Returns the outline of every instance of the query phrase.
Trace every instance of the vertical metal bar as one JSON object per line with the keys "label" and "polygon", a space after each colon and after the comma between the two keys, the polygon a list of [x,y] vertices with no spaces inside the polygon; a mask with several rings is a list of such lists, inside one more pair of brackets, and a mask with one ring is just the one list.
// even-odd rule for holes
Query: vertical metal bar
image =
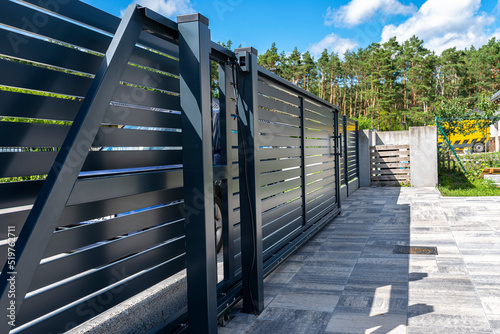
{"label": "vertical metal bar", "polygon": [[258,83],[257,60],[257,50],[250,48],[240,48],[235,50],[238,61],[242,69],[239,73],[237,106],[239,117],[238,125],[240,178],[241,243],[242,255],[242,278],[243,312],[250,313],[260,313],[264,308],[263,281],[262,217],[261,213],[260,174],[258,168],[259,160],[257,138],[259,134],[258,129]]}
{"label": "vertical metal bar", "polygon": [[300,105],[299,106],[300,110],[301,126],[301,166],[302,184],[301,182],[302,190],[302,205],[303,225],[306,225],[308,221],[307,212],[307,199],[306,194],[307,196],[306,181],[306,136],[305,129],[304,106],[304,97],[299,96]]}
{"label": "vertical metal bar", "polygon": [[360,183],[359,184],[360,176],[360,170],[359,151],[359,125],[357,120],[355,123],[355,133],[356,143],[355,147],[356,151],[356,175],[358,179],[358,186]]}
{"label": "vertical metal bar", "polygon": [[217,333],[217,295],[216,291],[217,281],[213,188],[213,167],[212,142],[210,60],[210,32],[208,26],[208,19],[199,14],[178,15],[180,82],[180,87],[182,118],[184,202],[186,225],[187,286],[188,296],[188,310],[189,332],[194,333]]}
{"label": "vertical metal bar", "polygon": [[336,195],[336,199],[338,204],[338,208],[341,209],[341,192],[340,187],[341,189],[340,172],[340,156],[342,149],[340,144],[341,140],[339,132],[339,111],[335,109],[334,114],[334,139],[335,137],[334,144],[334,149],[335,169],[335,173]]}
{"label": "vertical metal bar", "polygon": [[348,167],[348,155],[347,126],[347,116],[343,114],[343,123],[342,121],[343,126],[343,130],[344,144],[343,148],[344,152],[344,179],[346,187],[347,192],[345,193],[349,194],[349,190]]}
{"label": "vertical metal bar", "polygon": [[[2,292],[0,303],[0,309],[5,310],[14,302],[17,314],[23,301],[58,222],[92,144],[127,63],[142,30],[142,17],[136,5],[131,5],[127,9],[86,96],[50,171],[45,182],[21,231],[14,247],[17,262],[11,265],[7,262],[2,271],[0,278],[0,288]],[[15,276],[16,295],[13,299],[9,297],[9,279]],[[5,319],[0,324],[0,332],[8,333],[11,327]]]}
{"label": "vertical metal bar", "polygon": [[227,171],[226,180],[223,184],[222,189],[223,233],[224,278],[226,281],[232,279],[235,273],[234,248],[234,230],[233,225],[234,221],[233,204],[233,181],[234,174],[232,159],[232,148],[231,143],[232,131],[231,122],[232,124],[231,110],[227,109],[231,103],[229,90],[233,89],[231,85],[232,75],[232,70],[230,66],[226,64],[219,64],[219,90],[220,112],[221,154],[221,163],[227,166]]}

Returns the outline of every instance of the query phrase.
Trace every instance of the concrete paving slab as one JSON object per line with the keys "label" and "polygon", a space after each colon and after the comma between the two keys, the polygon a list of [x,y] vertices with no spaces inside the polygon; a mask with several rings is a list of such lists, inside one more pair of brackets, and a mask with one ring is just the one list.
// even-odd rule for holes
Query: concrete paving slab
{"label": "concrete paving slab", "polygon": [[[444,198],[433,188],[361,188],[343,202],[343,212],[307,244],[294,254],[265,281],[266,310],[258,316],[246,315],[235,309],[236,317],[224,327],[220,328],[219,333],[284,333],[288,334],[301,333],[347,334],[351,333],[468,334],[500,333],[500,197],[477,198]],[[395,245],[438,247],[438,255],[404,254],[392,254]]]}

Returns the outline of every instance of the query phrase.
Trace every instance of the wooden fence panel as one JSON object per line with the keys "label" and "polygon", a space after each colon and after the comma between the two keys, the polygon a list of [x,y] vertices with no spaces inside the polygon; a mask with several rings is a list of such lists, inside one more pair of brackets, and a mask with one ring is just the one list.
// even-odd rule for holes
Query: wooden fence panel
{"label": "wooden fence panel", "polygon": [[392,186],[409,185],[410,181],[410,152],[409,145],[379,145],[379,146],[370,146],[370,173],[371,185],[380,186]]}

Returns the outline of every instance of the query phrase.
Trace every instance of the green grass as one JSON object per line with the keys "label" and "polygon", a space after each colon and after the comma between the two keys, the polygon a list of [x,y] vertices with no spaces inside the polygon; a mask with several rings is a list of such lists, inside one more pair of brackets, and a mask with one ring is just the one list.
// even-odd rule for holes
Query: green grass
{"label": "green grass", "polygon": [[474,196],[500,196],[500,188],[495,188],[491,181],[477,178],[478,173],[473,173],[466,175],[461,171],[457,170],[449,170],[439,169],[439,184],[438,188],[443,196],[461,197]]}

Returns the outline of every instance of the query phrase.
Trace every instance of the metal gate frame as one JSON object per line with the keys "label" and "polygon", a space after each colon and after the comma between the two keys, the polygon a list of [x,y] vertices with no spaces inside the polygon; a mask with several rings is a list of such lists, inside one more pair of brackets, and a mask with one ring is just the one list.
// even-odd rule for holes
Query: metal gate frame
{"label": "metal gate frame", "polygon": [[[58,222],[73,191],[80,181],[78,177],[133,49],[142,34],[150,34],[169,41],[178,40],[180,68],[180,86],[182,117],[184,206],[186,226],[186,251],[189,331],[195,333],[217,333],[217,318],[242,297],[245,312],[260,313],[264,307],[263,280],[289,256],[336,216],[340,213],[340,158],[339,111],[337,107],[292,84],[257,65],[257,51],[252,48],[241,48],[231,52],[211,41],[208,19],[199,14],[179,16],[177,24],[143,7],[130,5],[125,13],[88,92],[24,225],[14,248],[17,259],[15,265],[5,264],[0,277],[1,298],[0,307],[7,309],[12,302],[8,296],[10,276],[16,275],[16,306],[19,310]],[[259,78],[271,81],[296,95],[299,101],[301,141],[301,198],[303,225],[274,246],[272,256],[264,262],[263,256],[259,146]],[[308,222],[306,182],[306,143],[305,104],[312,102],[331,113],[331,119],[326,120],[333,125],[327,140],[330,153],[323,158],[334,164],[334,182],[335,201],[313,221]],[[210,63],[211,58],[219,63],[221,102],[222,166],[213,169],[212,145]],[[213,230],[213,175],[223,181],[224,281],[217,285],[215,242]],[[241,220],[239,237],[233,225],[238,204]],[[235,260],[239,253],[235,246],[236,239],[241,239],[241,269]],[[235,126],[237,135],[238,164],[233,163],[236,150],[233,144]],[[6,322],[0,322],[0,331],[8,332],[12,327]],[[79,156],[77,164],[69,158]]]}

